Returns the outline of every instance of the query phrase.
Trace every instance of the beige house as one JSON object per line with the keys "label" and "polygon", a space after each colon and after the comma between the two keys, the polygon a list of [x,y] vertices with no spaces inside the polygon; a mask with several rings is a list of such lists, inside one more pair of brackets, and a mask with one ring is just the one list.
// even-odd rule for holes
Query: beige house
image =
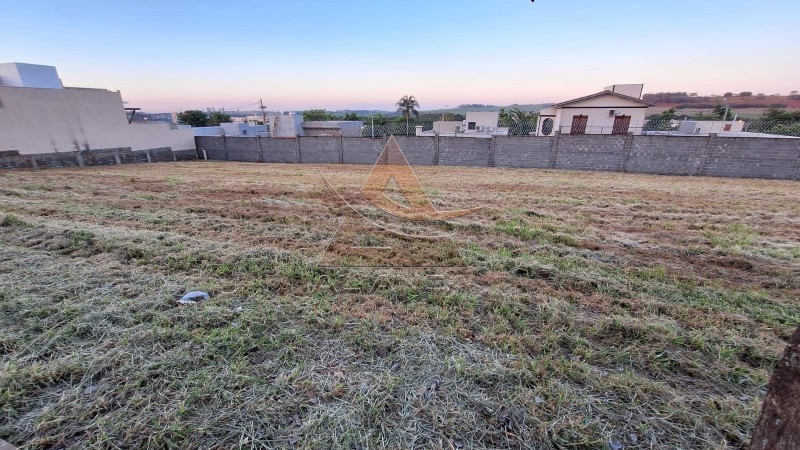
{"label": "beige house", "polygon": [[654,105],[641,99],[644,84],[612,85],[597,93],[556,104],[540,111],[537,126],[537,136],[551,136],[557,131],[563,134],[625,134],[629,133],[640,134],[645,121],[646,109]]}
{"label": "beige house", "polygon": [[20,63],[0,64],[0,150],[29,154],[130,147],[133,151],[169,147],[174,151],[196,149],[192,130],[173,130],[168,123],[130,123],[119,91],[99,89],[64,87],[58,75],[55,67]]}

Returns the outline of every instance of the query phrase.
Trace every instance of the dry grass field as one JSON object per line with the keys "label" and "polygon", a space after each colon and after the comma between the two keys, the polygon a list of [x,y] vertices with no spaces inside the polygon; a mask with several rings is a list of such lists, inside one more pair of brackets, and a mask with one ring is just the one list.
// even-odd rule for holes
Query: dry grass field
{"label": "dry grass field", "polygon": [[[800,316],[800,182],[652,176],[609,173],[431,167],[414,169],[435,205],[445,210],[485,205],[482,211],[450,222],[419,225],[424,229],[452,232],[463,253],[464,268],[325,268],[315,258],[342,213],[320,176],[321,169],[342,192],[356,193],[371,167],[191,162],[0,173],[0,438],[23,448],[134,448],[461,449],[504,448],[525,449],[744,448],[748,443],[770,374]],[[211,293],[209,302],[177,306],[178,296],[195,288]]]}

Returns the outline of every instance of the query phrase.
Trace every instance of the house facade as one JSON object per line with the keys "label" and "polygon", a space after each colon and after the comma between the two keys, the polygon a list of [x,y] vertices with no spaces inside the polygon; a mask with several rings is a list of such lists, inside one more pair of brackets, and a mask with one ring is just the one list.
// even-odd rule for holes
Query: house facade
{"label": "house facade", "polygon": [[597,93],[556,104],[548,108],[539,111],[536,135],[541,136],[552,136],[556,131],[565,134],[641,134],[642,128],[645,122],[647,108],[654,105],[641,99],[643,84],[612,85]]}

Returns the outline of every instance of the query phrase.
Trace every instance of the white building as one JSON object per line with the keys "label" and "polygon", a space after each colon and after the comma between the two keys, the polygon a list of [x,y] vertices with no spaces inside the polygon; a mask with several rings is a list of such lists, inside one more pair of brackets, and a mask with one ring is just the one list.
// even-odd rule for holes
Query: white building
{"label": "white building", "polygon": [[267,116],[267,124],[269,127],[269,133],[271,137],[280,138],[292,138],[305,135],[302,127],[303,119],[302,115],[292,114],[272,114]]}
{"label": "white building", "polygon": [[223,130],[226,136],[267,136],[268,134],[266,125],[258,125],[250,123],[221,123],[220,126]]}
{"label": "white building", "polygon": [[189,128],[193,131],[194,136],[231,136],[235,137],[250,136],[269,136],[268,127],[265,125],[258,125],[245,122],[228,122],[222,123],[218,126],[194,127]]}
{"label": "white building", "polygon": [[433,123],[433,130],[425,131],[421,131],[421,127],[417,127],[417,136],[427,136],[434,135],[464,137],[480,137],[489,138],[493,136],[504,135],[508,135],[508,128],[498,126],[499,120],[499,112],[493,111],[487,112],[467,112],[466,117],[464,121],[437,121]]}
{"label": "white building", "polygon": [[192,130],[172,130],[168,123],[130,123],[119,91],[114,92],[103,89],[75,88],[63,86],[55,67],[20,63],[0,63],[0,151],[15,151],[21,154],[29,154],[129,147],[133,150],[140,150],[169,147],[174,151],[196,149]]}
{"label": "white building", "polygon": [[563,134],[625,134],[629,133],[640,134],[645,122],[646,108],[654,105],[641,99],[644,84],[627,84],[625,85],[612,85],[597,93],[556,104],[540,111],[537,127],[537,136],[551,136],[554,132],[559,131]]}
{"label": "white building", "polygon": [[331,120],[327,121],[306,121],[302,122],[303,136],[336,136],[361,137],[361,132],[363,125],[363,121],[344,121]]}

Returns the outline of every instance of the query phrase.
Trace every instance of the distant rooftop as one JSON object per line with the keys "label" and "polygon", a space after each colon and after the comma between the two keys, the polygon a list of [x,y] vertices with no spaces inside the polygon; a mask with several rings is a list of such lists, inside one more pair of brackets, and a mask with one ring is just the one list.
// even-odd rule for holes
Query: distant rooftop
{"label": "distant rooftop", "polygon": [[54,89],[64,89],[63,85],[54,66],[41,65],[14,62],[10,63],[0,63],[0,86]]}

